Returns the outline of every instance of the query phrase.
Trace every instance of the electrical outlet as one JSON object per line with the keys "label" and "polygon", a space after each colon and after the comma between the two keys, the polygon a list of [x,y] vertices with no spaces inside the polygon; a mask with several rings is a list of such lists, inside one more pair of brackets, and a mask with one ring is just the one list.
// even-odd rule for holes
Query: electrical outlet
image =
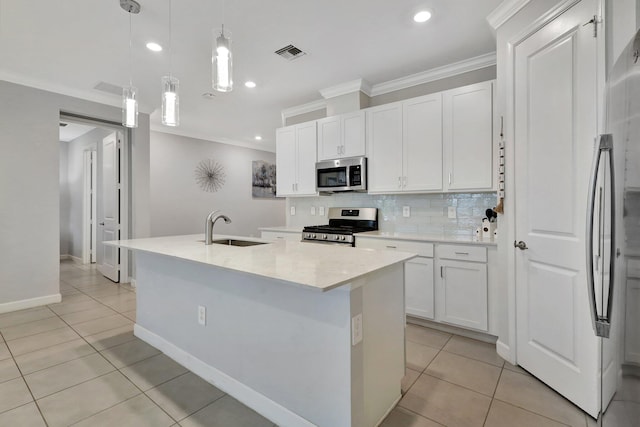
{"label": "electrical outlet", "polygon": [[290,214],[291,216],[295,216],[296,212],[296,210],[295,206],[291,206],[290,209]]}
{"label": "electrical outlet", "polygon": [[319,207],[319,214],[320,216],[324,216],[325,214],[325,208],[326,207],[323,206]]}
{"label": "electrical outlet", "polygon": [[410,217],[410,206],[403,206],[403,217],[407,217],[406,218]]}
{"label": "electrical outlet", "polygon": [[316,214],[316,209],[313,205],[310,209],[310,215],[315,216]]}
{"label": "electrical outlet", "polygon": [[204,306],[198,306],[198,323],[203,326],[206,325],[206,307]]}
{"label": "electrical outlet", "polygon": [[358,314],[352,318],[352,345],[355,346],[363,340],[362,319],[362,314]]}
{"label": "electrical outlet", "polygon": [[451,206],[449,207],[448,208],[448,218],[451,219],[456,219],[457,215],[456,211],[456,207],[455,206]]}

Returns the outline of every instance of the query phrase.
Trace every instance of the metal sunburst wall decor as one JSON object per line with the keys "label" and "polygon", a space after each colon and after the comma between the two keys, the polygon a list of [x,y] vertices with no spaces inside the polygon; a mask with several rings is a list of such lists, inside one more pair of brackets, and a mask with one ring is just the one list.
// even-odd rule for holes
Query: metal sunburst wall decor
{"label": "metal sunburst wall decor", "polygon": [[195,170],[195,180],[202,190],[208,192],[216,192],[225,184],[225,174],[224,167],[219,163],[211,159],[206,159],[201,161],[200,161]]}

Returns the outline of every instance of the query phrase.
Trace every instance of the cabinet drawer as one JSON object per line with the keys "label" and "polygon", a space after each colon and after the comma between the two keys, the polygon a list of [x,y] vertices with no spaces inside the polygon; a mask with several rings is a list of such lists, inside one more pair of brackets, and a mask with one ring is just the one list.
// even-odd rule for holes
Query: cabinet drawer
{"label": "cabinet drawer", "polygon": [[396,240],[372,238],[364,238],[356,236],[356,247],[386,250],[394,250],[413,253],[417,253],[419,256],[433,258],[434,254],[434,247],[433,243],[416,241]]}
{"label": "cabinet drawer", "polygon": [[261,238],[274,241],[280,240],[284,240],[301,241],[301,233],[285,232],[263,231],[261,233]]}
{"label": "cabinet drawer", "polygon": [[629,258],[627,261],[627,277],[630,278],[640,278],[640,259],[633,258]]}
{"label": "cabinet drawer", "polygon": [[448,259],[466,261],[483,262],[487,262],[487,252],[486,247],[480,246],[443,245],[438,245],[437,252],[438,257],[442,259]]}

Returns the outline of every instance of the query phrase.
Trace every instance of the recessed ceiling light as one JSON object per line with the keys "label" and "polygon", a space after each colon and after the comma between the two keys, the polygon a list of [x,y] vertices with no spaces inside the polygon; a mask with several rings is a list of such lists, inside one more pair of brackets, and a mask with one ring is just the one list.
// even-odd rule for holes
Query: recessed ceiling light
{"label": "recessed ceiling light", "polygon": [[159,52],[163,50],[162,46],[157,43],[154,42],[150,42],[146,44],[146,47],[150,50],[154,52]]}
{"label": "recessed ceiling light", "polygon": [[256,83],[252,81],[246,81],[245,84],[246,87],[249,88],[254,88],[256,87]]}
{"label": "recessed ceiling light", "polygon": [[415,14],[413,18],[415,22],[419,23],[423,23],[427,21],[432,17],[431,12],[425,10],[419,12]]}
{"label": "recessed ceiling light", "polygon": [[255,138],[255,140],[259,141],[263,139],[262,138],[260,135],[256,135]]}

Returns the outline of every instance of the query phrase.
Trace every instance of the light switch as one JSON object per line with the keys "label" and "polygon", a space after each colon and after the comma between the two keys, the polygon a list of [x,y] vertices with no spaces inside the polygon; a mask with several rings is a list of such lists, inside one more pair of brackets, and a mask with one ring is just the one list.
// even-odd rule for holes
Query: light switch
{"label": "light switch", "polygon": [[293,216],[296,214],[296,210],[295,206],[291,206],[290,209],[290,215]]}
{"label": "light switch", "polygon": [[310,209],[310,215],[315,216],[316,214],[316,209],[313,205]]}
{"label": "light switch", "polygon": [[358,314],[352,318],[352,346],[355,346],[363,340],[362,321],[362,314]]}
{"label": "light switch", "polygon": [[319,214],[320,216],[324,216],[325,214],[325,208],[326,207],[323,206],[319,207]]}
{"label": "light switch", "polygon": [[407,218],[410,217],[410,206],[403,206],[403,217]]}

